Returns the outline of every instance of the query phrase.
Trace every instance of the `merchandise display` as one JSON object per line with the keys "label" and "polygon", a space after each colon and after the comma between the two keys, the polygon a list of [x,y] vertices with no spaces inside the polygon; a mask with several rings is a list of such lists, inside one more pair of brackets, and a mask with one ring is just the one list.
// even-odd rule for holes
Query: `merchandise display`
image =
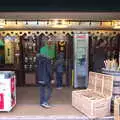
{"label": "merchandise display", "polygon": [[[116,66],[118,64],[114,63],[114,60],[117,60],[118,63],[119,53],[119,42],[120,36],[119,32],[113,32],[115,31],[111,32],[110,31],[104,32],[102,33],[98,31],[99,32],[94,32],[89,34],[90,50],[89,48],[90,52],[89,50],[90,60],[89,58],[90,68],[89,66],[90,70],[94,71],[92,70],[94,70],[94,66],[93,66],[97,58],[95,58],[96,46],[99,47],[97,46],[102,39],[105,43],[103,47],[105,53],[105,57],[104,55],[106,62],[105,60],[105,65],[107,68],[108,69],[117,69],[115,68]],[[116,65],[115,66],[111,66],[110,63],[112,63],[112,65]]]}
{"label": "merchandise display", "polygon": [[30,35],[24,34],[22,38],[23,53],[24,63],[24,68],[25,72],[31,72],[35,71],[36,56],[37,53],[36,48],[36,40],[34,34]]}
{"label": "merchandise display", "polygon": [[0,64],[4,64],[4,42],[1,38],[0,41]]}
{"label": "merchandise display", "polygon": [[116,59],[112,59],[112,60],[109,59],[104,61],[105,65],[105,69],[111,71],[118,71],[119,70],[117,60]]}
{"label": "merchandise display", "polygon": [[13,41],[14,39],[9,35],[8,35],[4,38],[5,44],[5,64],[14,64],[14,48]]}
{"label": "merchandise display", "polygon": [[23,58],[23,65],[25,73],[24,72],[25,78],[25,84],[30,85],[35,85],[36,83],[35,71],[36,69],[36,62],[37,46],[37,39],[35,34],[31,34],[29,31],[28,34],[24,33],[20,38],[20,39],[22,42],[23,52],[22,50]]}
{"label": "merchandise display", "polygon": [[18,65],[20,62],[20,39],[18,35],[14,36],[14,47],[15,59],[16,62],[14,62]]}
{"label": "merchandise display", "polygon": [[[20,41],[22,41],[22,45],[23,65],[25,73],[25,84],[30,85],[35,85],[36,82],[35,82],[37,78],[36,79],[35,78],[33,83],[33,78],[32,80],[26,78],[30,78],[29,76],[33,75],[33,72],[35,75],[36,69],[36,55],[40,53],[46,55],[52,59],[52,63],[54,68],[54,63],[56,59],[56,55],[60,53],[58,52],[61,52],[59,48],[60,48],[59,43],[61,42],[61,39],[58,39],[58,36],[62,36],[63,34],[59,34],[58,32],[56,37],[56,33],[39,32],[39,35],[38,32],[34,33],[34,31],[30,31],[32,32],[23,32],[20,38]],[[69,40],[70,34],[65,34],[63,35],[67,37],[64,37],[65,39],[61,45],[62,45],[62,52],[64,53],[64,57],[66,61],[66,74],[70,74],[66,76],[68,77],[66,78],[70,77],[71,80],[72,78],[72,60],[73,62],[71,55],[70,56],[72,50],[71,47],[73,45],[71,45],[68,47],[67,46],[71,43],[68,41],[72,41],[72,39]],[[69,79],[67,79],[66,84],[68,85],[70,84]],[[69,50],[65,49],[67,48],[69,48]]]}
{"label": "merchandise display", "polygon": [[16,80],[15,73],[11,71],[1,71],[0,74],[0,111],[7,111],[9,112],[16,104]]}
{"label": "merchandise display", "polygon": [[[1,36],[1,41],[3,38],[3,43],[5,42],[5,38],[11,38],[11,44],[11,49],[13,49],[13,52],[8,49],[6,49],[6,54],[2,55],[2,51],[3,53],[5,51],[1,49],[1,63],[4,63],[4,56],[6,56],[6,61],[9,57],[9,61],[5,64],[12,64],[16,67],[13,69],[17,69],[17,72],[22,72],[23,80],[22,84],[24,84],[24,79],[28,77],[25,74],[32,72],[35,73],[36,67],[36,54],[39,53],[40,48],[44,46],[46,42],[47,41],[51,41],[52,45],[51,50],[49,50],[49,56],[54,59],[53,63],[55,62],[56,56],[59,52],[63,52],[64,54],[66,66],[66,76],[67,82],[66,80],[66,85],[68,85],[72,84],[70,81],[72,81],[72,69],[74,73],[74,77],[76,76],[73,81],[73,85],[73,86],[77,88],[78,87],[84,88],[85,87],[87,88],[88,83],[86,82],[87,80],[87,74],[85,78],[85,71],[87,67],[84,67],[83,64],[84,58],[87,63],[85,64],[87,65],[89,59],[89,70],[91,70],[92,65],[90,61],[94,62],[94,51],[95,46],[101,38],[108,42],[107,43],[107,47],[105,47],[105,48],[107,52],[107,59],[106,64],[109,60],[112,61],[110,67],[111,65],[111,70],[118,69],[119,69],[118,64],[118,59],[116,59],[118,55],[116,47],[119,37],[119,32],[112,32],[108,31],[108,32],[101,31],[97,32],[98,31],[86,32],[87,34],[88,32],[88,41],[90,42],[86,42],[87,44],[82,43],[83,38],[77,38],[74,37],[76,32],[59,32],[59,30],[55,31],[36,31],[32,30],[30,31],[24,31],[16,32],[8,31],[3,34],[3,32],[0,32]],[[109,54],[110,48],[112,49],[111,51],[115,50],[115,52],[110,52],[110,57]],[[75,60],[77,60],[77,62],[73,61],[75,55]],[[88,52],[90,49],[90,53],[88,57]],[[75,72],[74,66],[75,67],[77,72]],[[89,43],[91,46],[87,47]],[[8,54],[9,53],[12,55],[8,56]],[[30,84],[30,81],[26,83]],[[108,63],[106,66],[109,67]],[[31,84],[34,83],[36,82],[31,82]],[[82,35],[82,31],[80,34]],[[5,48],[5,46],[1,48]],[[78,39],[80,39],[82,40],[78,40],[77,40]],[[76,52],[73,51],[77,50],[76,51]],[[76,39],[76,40],[72,40],[75,39]]]}
{"label": "merchandise display", "polygon": [[18,66],[19,62],[20,58],[19,59],[20,55],[20,43],[19,36],[18,35],[14,35],[14,36],[9,34],[8,32],[5,36],[2,36],[1,34],[0,39],[1,37],[0,44],[0,60],[1,62],[0,63],[3,64],[9,64],[7,65],[11,64],[14,65],[12,64],[17,64]]}

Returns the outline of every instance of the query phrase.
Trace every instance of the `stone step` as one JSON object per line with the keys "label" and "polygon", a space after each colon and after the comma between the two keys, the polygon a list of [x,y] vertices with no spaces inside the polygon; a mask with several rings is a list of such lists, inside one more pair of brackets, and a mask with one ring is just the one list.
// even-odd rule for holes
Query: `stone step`
{"label": "stone step", "polygon": [[72,116],[68,117],[70,116],[59,116],[61,117],[57,116],[44,116],[46,117],[42,116],[17,116],[15,117],[0,117],[0,120],[114,120],[114,117],[113,116],[109,117],[105,117],[100,119],[101,118],[91,119],[90,119],[84,116],[82,117]]}

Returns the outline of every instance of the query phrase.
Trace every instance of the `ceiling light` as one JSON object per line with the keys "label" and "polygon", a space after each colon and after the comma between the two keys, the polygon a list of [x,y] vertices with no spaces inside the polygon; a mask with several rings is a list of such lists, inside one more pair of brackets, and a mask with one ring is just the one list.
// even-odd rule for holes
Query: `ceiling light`
{"label": "ceiling light", "polygon": [[5,24],[7,24],[7,20],[5,20]]}
{"label": "ceiling light", "polygon": [[117,21],[113,21],[113,29],[120,29],[120,20],[115,20]]}
{"label": "ceiling light", "polygon": [[16,21],[16,26],[18,23],[16,19]]}
{"label": "ceiling light", "polygon": [[39,22],[37,19],[37,24],[38,26]]}
{"label": "ceiling light", "polygon": [[28,21],[26,21],[26,26],[28,23]]}
{"label": "ceiling light", "polygon": [[70,26],[69,22],[67,22],[64,20],[57,20],[57,19],[53,21],[53,23],[51,27],[58,28],[64,28],[68,27],[68,23]]}

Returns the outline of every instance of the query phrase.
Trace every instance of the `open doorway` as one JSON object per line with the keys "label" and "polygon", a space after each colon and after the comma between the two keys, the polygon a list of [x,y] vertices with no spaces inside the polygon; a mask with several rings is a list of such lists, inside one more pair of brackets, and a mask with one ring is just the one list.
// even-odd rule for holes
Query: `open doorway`
{"label": "open doorway", "polygon": [[[23,63],[22,63],[24,71],[24,85],[29,86],[36,86],[36,82],[37,78],[36,73],[36,54],[38,54],[39,53],[41,48],[45,45],[46,45],[47,41],[51,41],[49,42],[51,45],[51,49],[49,52],[50,57],[51,55],[53,68],[56,61],[58,55],[62,52],[63,54],[65,66],[65,70],[63,74],[63,86],[72,86],[72,78],[73,60],[73,32],[57,31],[52,32],[50,31],[44,31],[36,32],[32,31],[28,31],[21,34],[23,35],[20,38],[20,39],[22,42],[22,58]],[[53,78],[55,81],[56,77],[55,70],[53,70]]]}

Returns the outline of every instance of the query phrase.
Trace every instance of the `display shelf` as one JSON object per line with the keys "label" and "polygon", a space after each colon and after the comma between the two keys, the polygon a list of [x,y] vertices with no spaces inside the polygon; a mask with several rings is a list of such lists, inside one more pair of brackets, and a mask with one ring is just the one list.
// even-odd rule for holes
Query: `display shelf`
{"label": "display shelf", "polygon": [[[31,85],[36,84],[36,79],[37,78],[33,77],[32,80],[28,79],[28,78],[31,78],[33,76],[35,75],[36,63],[36,59],[37,49],[38,45],[37,47],[37,41],[35,35],[31,34],[32,35],[27,34],[23,34],[21,37],[22,49],[22,64],[24,72],[24,81],[25,85]],[[28,76],[28,73],[30,75]],[[30,77],[29,76],[32,76]]]}

